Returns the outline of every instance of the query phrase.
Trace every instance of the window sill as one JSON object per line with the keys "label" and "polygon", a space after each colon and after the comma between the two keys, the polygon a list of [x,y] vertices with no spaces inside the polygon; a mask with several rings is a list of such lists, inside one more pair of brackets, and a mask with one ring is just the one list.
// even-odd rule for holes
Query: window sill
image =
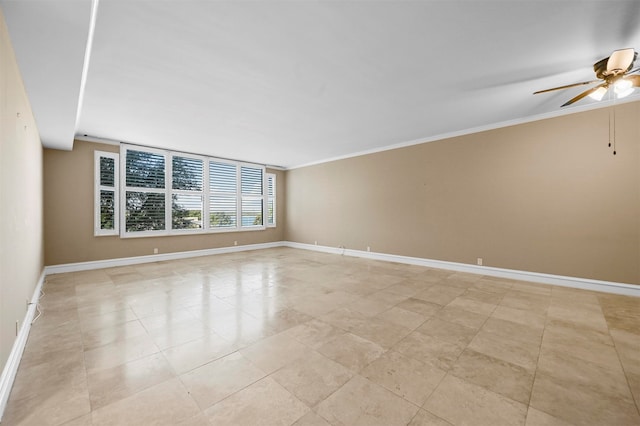
{"label": "window sill", "polygon": [[123,239],[133,238],[156,237],[186,236],[197,235],[207,235],[225,233],[250,232],[257,231],[264,231],[269,227],[263,226],[257,226],[255,227],[250,227],[229,229],[201,230],[185,230],[177,231],[179,230],[165,231],[149,231],[130,233],[125,233],[119,236]]}

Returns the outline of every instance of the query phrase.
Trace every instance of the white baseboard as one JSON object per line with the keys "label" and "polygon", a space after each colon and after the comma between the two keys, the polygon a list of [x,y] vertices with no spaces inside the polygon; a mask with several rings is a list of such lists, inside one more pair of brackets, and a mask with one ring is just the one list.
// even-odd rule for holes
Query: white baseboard
{"label": "white baseboard", "polygon": [[284,246],[288,247],[364,258],[378,260],[416,265],[428,267],[483,275],[566,287],[640,297],[640,285],[629,284],[580,278],[525,271],[507,269],[436,260],[357,250],[339,248],[292,242],[285,242]]}
{"label": "white baseboard", "polygon": [[596,291],[640,297],[640,285],[622,283],[516,270],[413,257],[324,246],[285,241],[237,246],[191,251],[170,253],[67,264],[46,266],[44,271],[45,275],[130,265],[211,255],[280,247],[287,247],[385,261],[415,265],[517,280]]}
{"label": "white baseboard", "polygon": [[188,258],[220,254],[263,249],[278,247],[283,247],[285,242],[275,242],[225,247],[199,250],[159,254],[122,258],[111,259],[55,265],[45,267],[45,275],[99,269],[122,266]]}
{"label": "white baseboard", "polygon": [[0,377],[0,421],[1,421],[18,369],[23,352],[24,351],[38,302],[40,297],[41,291],[45,278],[45,272],[43,271],[39,278],[23,321],[8,358]]}

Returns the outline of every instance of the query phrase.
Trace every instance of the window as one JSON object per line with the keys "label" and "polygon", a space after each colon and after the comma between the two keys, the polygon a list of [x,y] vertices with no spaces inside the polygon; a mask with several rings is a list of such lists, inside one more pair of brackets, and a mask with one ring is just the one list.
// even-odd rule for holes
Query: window
{"label": "window", "polygon": [[186,230],[203,229],[203,201],[204,191],[203,187],[204,167],[203,159],[173,155],[172,158],[172,184],[171,199],[172,221],[172,229],[177,230]]}
{"label": "window", "polygon": [[267,218],[266,225],[270,227],[276,227],[276,175],[272,173],[266,173],[267,189]]}
{"label": "window", "polygon": [[132,232],[148,234],[156,233],[167,229],[166,200],[166,155],[163,151],[126,149],[123,158],[125,188],[123,196],[124,217],[123,224],[123,234]]}
{"label": "window", "polygon": [[[120,200],[122,207],[120,233],[122,237],[181,234],[189,233],[265,229],[266,225],[263,212],[267,209],[265,193],[268,189],[264,166],[210,158],[200,156],[127,145],[122,144],[120,159],[121,178],[124,183]],[[265,220],[271,224],[272,217]]]}
{"label": "window", "polygon": [[94,193],[94,236],[113,235],[118,235],[119,229],[118,225],[119,207],[118,186],[119,172],[118,153],[94,151],[94,180],[95,184]]}
{"label": "window", "polygon": [[237,224],[237,165],[235,164],[210,161],[209,166],[209,224],[212,229],[236,228]]}
{"label": "window", "polygon": [[242,227],[263,226],[263,206],[264,202],[263,191],[263,169],[246,166],[241,166],[241,212]]}

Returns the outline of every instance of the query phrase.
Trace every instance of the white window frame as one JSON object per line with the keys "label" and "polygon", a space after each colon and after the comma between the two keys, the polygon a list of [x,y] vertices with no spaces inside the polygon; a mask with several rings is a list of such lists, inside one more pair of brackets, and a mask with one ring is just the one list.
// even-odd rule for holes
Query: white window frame
{"label": "white window frame", "polygon": [[[207,160],[207,172],[205,176],[207,192],[206,205],[207,203],[207,214],[208,214],[206,223],[208,232],[214,233],[231,232],[236,232],[241,230],[241,203],[240,172],[241,174],[239,163],[232,161],[209,157]],[[234,195],[236,199],[236,223],[235,227],[211,227],[210,222],[210,203],[211,197],[220,196],[230,196],[230,193],[211,191],[210,186],[210,162],[232,165],[235,166],[236,172],[236,187]]]}
{"label": "white window frame", "polygon": [[[277,225],[277,188],[277,175],[274,173],[265,173],[265,186],[264,190],[265,198],[265,204],[264,211],[266,212],[265,217],[265,225],[270,228],[275,228]],[[273,223],[268,223],[268,209],[270,199],[273,203]],[[273,180],[272,181],[273,194],[270,196],[268,192],[268,184],[269,180]]]}
{"label": "white window frame", "polygon": [[[126,144],[121,144],[120,159],[120,181],[122,185],[119,194],[119,232],[121,238],[129,238],[159,236],[182,235],[252,231],[263,230],[267,229],[267,175],[265,166],[253,163],[241,162],[199,155]],[[236,226],[215,228],[210,226],[210,200],[213,195],[210,190],[210,162],[230,164],[236,166]],[[140,192],[161,193],[165,194],[165,230],[127,232],[125,219],[126,201],[126,194],[128,192]],[[128,150],[146,152],[163,156],[165,163],[165,187],[160,189],[156,188],[150,188],[130,187],[126,185],[126,158]],[[203,198],[203,211],[202,228],[186,229],[172,229],[172,194],[184,194],[201,194]],[[173,190],[172,166],[174,157],[180,157],[197,159],[203,161],[203,191]],[[262,170],[262,195],[242,194],[242,167]],[[262,224],[242,226],[242,205],[245,200],[260,200],[262,208]]]}
{"label": "white window frame", "polygon": [[[170,173],[171,169],[169,152],[162,150],[139,146],[122,144],[121,149],[120,164],[122,188],[120,202],[121,200],[120,219],[120,234],[121,238],[160,236],[168,236],[171,225],[171,209],[167,207],[167,203],[170,203],[169,188],[172,184]],[[137,192],[162,193],[165,197],[165,229],[161,230],[132,232],[126,232],[126,216],[125,212],[126,208],[126,191]],[[165,161],[165,167],[164,188],[149,188],[131,187],[127,186],[126,175],[126,154],[128,150],[146,152],[163,156]]]}
{"label": "white window frame", "polygon": [[[120,231],[119,223],[120,211],[119,180],[120,176],[119,169],[119,153],[99,151],[94,151],[94,236],[118,236]],[[110,191],[114,192],[114,223],[113,229],[102,229],[101,224],[101,191]],[[100,162],[101,158],[109,158],[114,160],[114,187],[101,185],[101,167]]]}
{"label": "white window frame", "polygon": [[[242,230],[262,230],[266,229],[265,210],[265,189],[266,175],[264,166],[248,163],[238,163],[238,177],[237,181],[238,189],[238,216],[239,220],[237,224]],[[242,180],[242,167],[257,169],[261,169],[262,181],[262,195],[244,194],[243,195],[241,186]],[[262,225],[252,225],[242,226],[242,205],[245,200],[250,201],[260,201],[262,206]]]}
{"label": "white window frame", "polygon": [[[208,212],[209,207],[205,205],[208,195],[208,184],[207,180],[208,174],[208,161],[206,157],[201,156],[170,151],[168,155],[169,162],[165,165],[168,170],[169,181],[169,185],[165,185],[169,194],[166,202],[169,203],[168,209],[171,222],[169,224],[169,235],[180,235],[197,233],[201,233],[207,229],[207,225],[205,222]],[[202,198],[202,228],[182,229],[173,229],[172,198],[173,194],[180,195],[200,195]],[[173,157],[178,157],[199,160],[203,162],[202,191],[183,190],[173,189]]]}

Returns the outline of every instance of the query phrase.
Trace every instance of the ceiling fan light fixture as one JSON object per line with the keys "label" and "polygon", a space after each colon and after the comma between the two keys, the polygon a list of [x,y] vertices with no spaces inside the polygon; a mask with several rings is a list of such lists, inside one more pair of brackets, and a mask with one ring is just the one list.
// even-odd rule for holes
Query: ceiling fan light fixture
{"label": "ceiling fan light fixture", "polygon": [[631,80],[623,79],[619,79],[614,85],[614,89],[617,98],[623,98],[630,95],[634,90],[633,83]]}
{"label": "ceiling fan light fixture", "polygon": [[623,91],[620,91],[616,90],[616,97],[619,98],[623,98],[628,96],[634,92],[634,88],[632,87],[629,88]]}
{"label": "ceiling fan light fixture", "polygon": [[621,91],[625,91],[632,87],[634,83],[630,80],[622,78],[617,81],[614,85],[616,92]]}
{"label": "ceiling fan light fixture", "polygon": [[602,100],[608,89],[605,87],[599,87],[599,88],[590,94],[588,96],[593,99],[597,101],[598,101]]}

